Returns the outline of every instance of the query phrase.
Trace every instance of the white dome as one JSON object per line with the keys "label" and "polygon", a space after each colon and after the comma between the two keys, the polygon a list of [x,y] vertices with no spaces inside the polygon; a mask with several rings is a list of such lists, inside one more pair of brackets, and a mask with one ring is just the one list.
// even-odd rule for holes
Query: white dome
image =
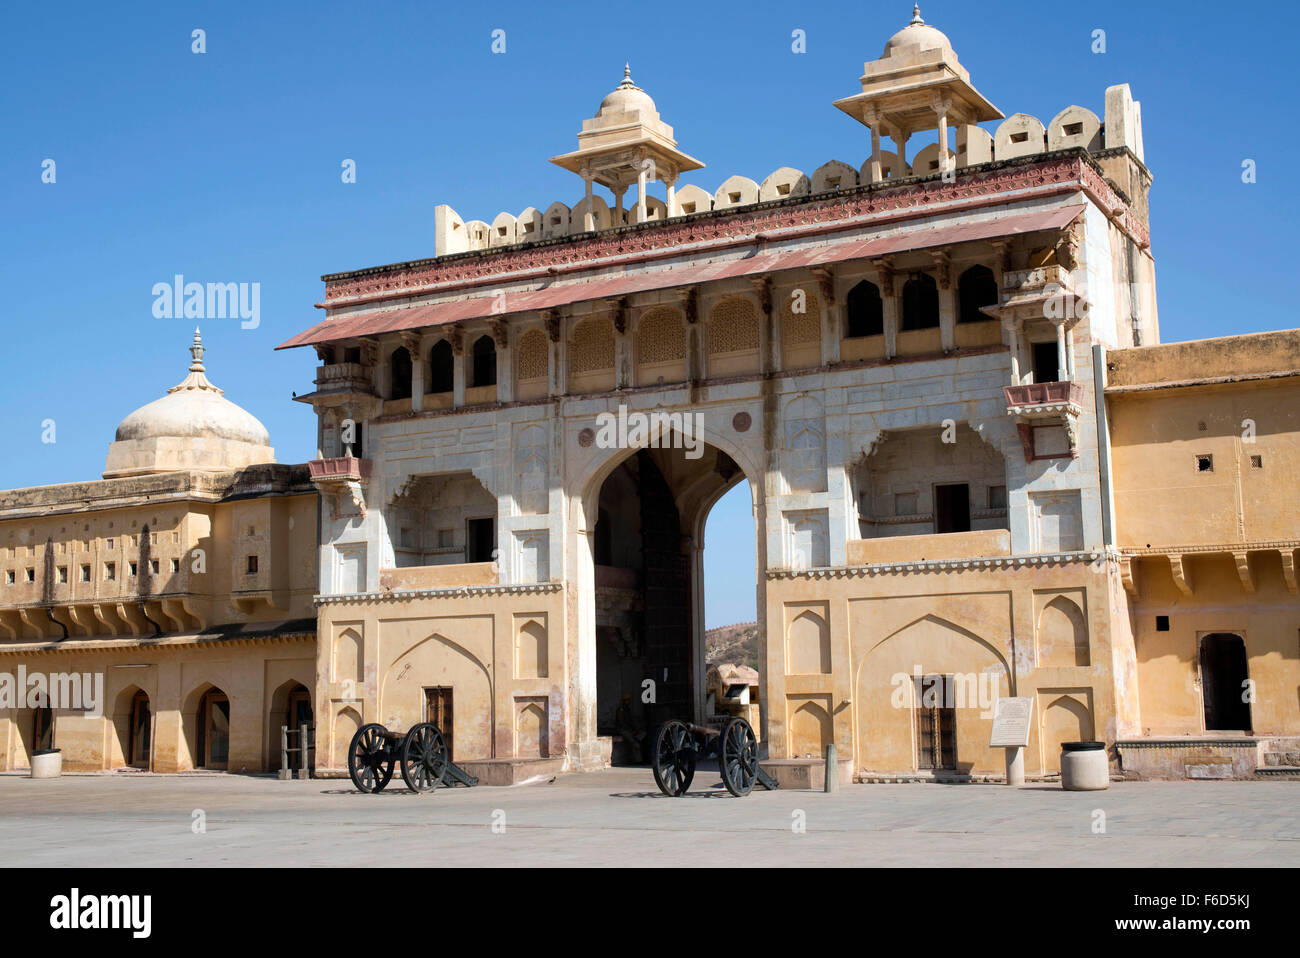
{"label": "white dome", "polygon": [[620,85],[603,99],[596,115],[598,117],[607,112],[638,110],[645,113],[654,114],[658,112],[653,100],[644,90],[635,86],[630,76],[630,65],[625,65],[625,76]]}
{"label": "white dome", "polygon": [[894,50],[906,47],[915,47],[922,51],[946,49],[952,51],[951,43],[945,34],[933,27],[926,25],[921,17],[919,6],[914,6],[913,19],[907,26],[890,38],[885,47],[882,56],[888,57]]}
{"label": "white dome", "polygon": [[224,397],[219,390],[183,386],[129,414],[118,426],[115,437],[117,441],[159,438],[220,438],[260,445],[269,445],[269,434],[263,424],[248,412]]}
{"label": "white dome", "polygon": [[179,469],[224,470],[275,460],[267,430],[257,418],[223,396],[223,391],[208,381],[202,360],[204,349],[196,328],[189,373],[181,383],[168,390],[167,394],[130,413],[119,425],[109,452],[105,477],[172,471]]}

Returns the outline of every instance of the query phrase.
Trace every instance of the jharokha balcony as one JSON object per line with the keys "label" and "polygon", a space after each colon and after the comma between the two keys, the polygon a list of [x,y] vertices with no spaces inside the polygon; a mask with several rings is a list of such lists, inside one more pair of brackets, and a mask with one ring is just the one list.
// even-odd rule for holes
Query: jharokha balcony
{"label": "jharokha balcony", "polygon": [[1079,448],[1078,421],[1081,413],[1082,387],[1077,381],[1054,381],[1002,387],[1009,415],[1015,419],[1027,463],[1035,460],[1068,457],[1077,459]]}
{"label": "jharokha balcony", "polygon": [[308,465],[311,480],[326,501],[330,504],[332,519],[366,515],[366,505],[364,488],[372,474],[373,461],[344,456],[311,460]]}
{"label": "jharokha balcony", "polygon": [[311,460],[308,464],[311,479],[314,483],[361,482],[368,480],[372,473],[373,464],[371,460],[345,456]]}
{"label": "jharokha balcony", "polygon": [[1072,406],[1078,409],[1082,398],[1082,390],[1079,383],[1071,381],[1035,383],[1003,387],[1009,414],[1051,416],[1065,412],[1067,407]]}

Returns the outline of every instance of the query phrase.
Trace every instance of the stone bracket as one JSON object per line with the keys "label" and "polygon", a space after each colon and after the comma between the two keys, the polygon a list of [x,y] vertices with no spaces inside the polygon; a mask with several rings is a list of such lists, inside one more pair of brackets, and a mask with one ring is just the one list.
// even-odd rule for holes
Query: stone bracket
{"label": "stone bracket", "polygon": [[1190,575],[1190,569],[1183,554],[1169,554],[1169,560],[1173,579],[1180,592],[1188,596],[1194,595]]}
{"label": "stone bracket", "polygon": [[1246,592],[1254,594],[1255,587],[1248,560],[1248,553],[1244,552],[1234,552],[1233,557],[1237,570],[1240,579]]}
{"label": "stone bracket", "polygon": [[1300,592],[1298,588],[1295,555],[1295,550],[1280,550],[1280,556],[1284,578],[1289,592],[1294,595]]}

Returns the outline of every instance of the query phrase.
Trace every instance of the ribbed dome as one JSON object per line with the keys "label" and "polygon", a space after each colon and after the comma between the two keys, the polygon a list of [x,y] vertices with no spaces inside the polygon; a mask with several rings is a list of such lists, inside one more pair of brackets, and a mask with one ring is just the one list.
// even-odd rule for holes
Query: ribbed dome
{"label": "ribbed dome", "polygon": [[894,50],[906,47],[916,47],[923,51],[941,49],[952,50],[951,43],[945,34],[933,27],[926,25],[920,15],[919,5],[914,6],[912,22],[889,39],[881,56],[889,56]]}
{"label": "ribbed dome", "polygon": [[189,375],[179,384],[169,389],[166,395],[132,412],[117,426],[116,441],[163,438],[213,438],[233,440],[261,446],[269,445],[269,433],[260,421],[248,412],[224,397],[223,391],[207,380],[202,361],[203,349],[199,333],[196,329]]}
{"label": "ribbed dome", "polygon": [[617,88],[606,96],[602,101],[596,115],[598,117],[606,112],[638,110],[648,113],[656,113],[657,109],[653,100],[644,90],[635,86],[630,76],[630,64],[625,64],[625,77]]}

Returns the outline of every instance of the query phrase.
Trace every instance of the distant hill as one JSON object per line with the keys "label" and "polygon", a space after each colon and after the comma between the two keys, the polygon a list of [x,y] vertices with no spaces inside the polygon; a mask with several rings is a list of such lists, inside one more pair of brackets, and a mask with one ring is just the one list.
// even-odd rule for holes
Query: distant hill
{"label": "distant hill", "polygon": [[709,629],[705,632],[706,654],[706,664],[730,663],[758,669],[758,643],[760,634],[757,622],[745,622]]}

